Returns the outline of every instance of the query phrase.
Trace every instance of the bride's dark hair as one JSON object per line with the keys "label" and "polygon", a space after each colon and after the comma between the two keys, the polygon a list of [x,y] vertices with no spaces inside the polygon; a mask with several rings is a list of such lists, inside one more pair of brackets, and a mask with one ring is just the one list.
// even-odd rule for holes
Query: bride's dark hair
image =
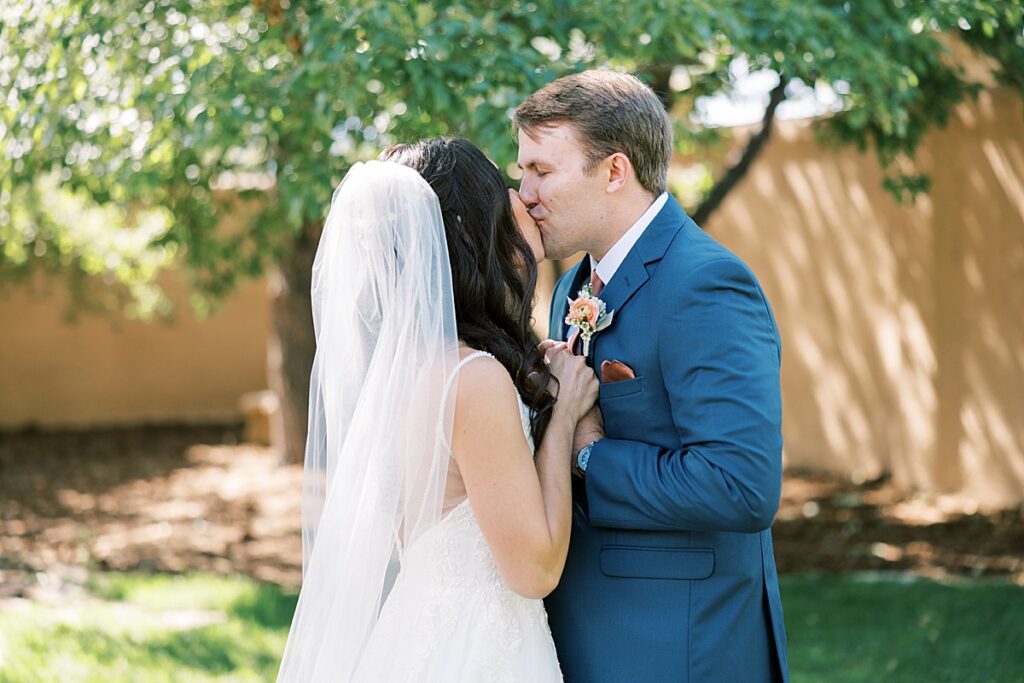
{"label": "bride's dark hair", "polygon": [[506,184],[499,170],[480,150],[467,140],[458,138],[435,138],[393,146],[381,152],[380,160],[400,163],[418,171],[438,196],[442,213],[452,274],[458,335],[467,346],[489,352],[508,370],[523,401],[532,409],[531,432],[535,444],[539,445],[549,422],[555,400],[547,388],[555,380],[537,348],[539,340],[532,328],[532,305],[537,279],[537,266],[533,253],[516,224]]}

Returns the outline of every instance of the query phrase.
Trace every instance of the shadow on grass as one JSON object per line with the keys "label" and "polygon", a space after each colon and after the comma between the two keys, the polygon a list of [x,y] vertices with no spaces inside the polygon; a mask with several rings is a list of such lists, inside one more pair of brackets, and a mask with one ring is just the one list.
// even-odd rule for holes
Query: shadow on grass
{"label": "shadow on grass", "polygon": [[35,683],[39,681],[58,681],[65,682],[106,680],[145,683],[185,680],[199,682],[230,680],[235,682],[272,680],[277,670],[284,634],[262,633],[257,629],[247,629],[236,624],[226,623],[185,631],[165,631],[137,634],[104,631],[102,627],[86,627],[61,624],[39,628],[20,635],[18,652],[0,669],[0,681],[7,683]]}
{"label": "shadow on grass", "polygon": [[61,623],[66,616],[45,605],[38,606],[25,617],[14,620],[0,612],[0,633],[10,636],[11,657],[0,665],[0,683],[34,683],[45,679],[65,682],[103,680],[149,683],[184,680],[200,683],[227,680],[235,682],[274,680],[298,595],[273,584],[253,581],[243,577],[220,577],[202,574],[187,575],[106,573],[91,576],[87,586],[96,602],[83,603],[73,623]]}
{"label": "shadow on grass", "polygon": [[256,673],[265,678],[272,677],[276,672],[280,657],[281,638],[271,638],[260,630],[234,624],[209,626],[182,632],[166,632],[147,639],[139,646],[145,660],[167,662],[172,670],[186,668],[212,675]]}
{"label": "shadow on grass", "polygon": [[180,666],[199,670],[213,675],[244,672],[256,672],[263,680],[271,680],[276,674],[285,639],[297,602],[298,595],[271,583],[255,583],[225,608],[229,622],[181,632],[168,632],[148,639],[141,645],[148,657],[175,661]]}
{"label": "shadow on grass", "polygon": [[281,587],[271,583],[260,583],[237,599],[228,609],[230,615],[242,621],[249,622],[264,628],[275,629],[288,629],[294,613],[298,597],[297,593],[283,591]]}
{"label": "shadow on grass", "polygon": [[1021,681],[1024,664],[1024,588],[1005,581],[939,583],[927,580],[901,580],[892,576],[864,575],[846,576],[810,575],[783,577],[782,590],[789,645],[790,669],[795,683],[866,683],[870,682],[913,683],[920,681],[971,683]]}

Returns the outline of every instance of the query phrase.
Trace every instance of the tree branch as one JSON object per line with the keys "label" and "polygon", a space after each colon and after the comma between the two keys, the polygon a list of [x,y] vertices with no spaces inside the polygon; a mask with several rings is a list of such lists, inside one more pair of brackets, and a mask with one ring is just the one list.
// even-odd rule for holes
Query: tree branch
{"label": "tree branch", "polygon": [[694,221],[703,226],[711,214],[717,209],[728,194],[746,174],[754,160],[760,153],[771,134],[777,107],[785,98],[785,88],[787,81],[784,74],[780,74],[779,84],[771,91],[768,105],[763,116],[761,130],[749,140],[740,158],[715,184],[693,215]]}

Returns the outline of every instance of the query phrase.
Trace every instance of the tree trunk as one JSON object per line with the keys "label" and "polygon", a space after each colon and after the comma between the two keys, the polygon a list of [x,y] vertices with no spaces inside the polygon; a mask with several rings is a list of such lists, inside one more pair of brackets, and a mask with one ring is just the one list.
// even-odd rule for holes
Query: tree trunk
{"label": "tree trunk", "polygon": [[268,377],[271,388],[279,395],[283,428],[283,444],[275,444],[282,449],[285,461],[291,463],[303,463],[305,446],[310,373],[315,352],[315,341],[312,320],[310,288],[311,284],[311,271],[321,227],[315,223],[307,223],[273,273],[269,276],[269,290],[272,308],[272,329],[268,347]]}
{"label": "tree trunk", "polygon": [[[310,288],[311,284],[311,269],[323,223],[305,221],[302,231],[293,239],[286,253],[268,279],[271,302],[272,329],[268,345],[268,378],[270,386],[280,398],[281,429],[277,433],[283,433],[283,442],[274,445],[281,450],[286,463],[303,463],[307,428],[310,374],[315,353],[315,339],[312,321]],[[288,4],[280,0],[253,0],[254,9],[266,15],[269,26],[279,27],[286,18]],[[283,31],[290,50],[301,59],[302,41],[297,31]],[[283,134],[277,156],[279,167],[283,167],[290,147],[288,136]]]}
{"label": "tree trunk", "polygon": [[785,89],[787,82],[785,75],[780,73],[778,85],[771,91],[768,104],[762,119],[762,128],[748,142],[739,160],[726,171],[716,182],[701,204],[692,215],[694,221],[706,229],[706,223],[711,215],[721,204],[725,198],[747,173],[751,165],[764,147],[772,133],[776,110],[785,98]]}

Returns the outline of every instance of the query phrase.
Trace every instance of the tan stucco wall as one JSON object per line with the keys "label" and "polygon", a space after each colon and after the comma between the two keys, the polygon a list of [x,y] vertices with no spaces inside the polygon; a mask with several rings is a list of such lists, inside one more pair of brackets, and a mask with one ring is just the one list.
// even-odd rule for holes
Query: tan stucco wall
{"label": "tan stucco wall", "polygon": [[[753,168],[706,227],[752,266],[768,292],[783,334],[784,429],[787,464],[829,469],[862,478],[888,472],[911,488],[962,492],[994,505],[1024,500],[1024,108],[1016,95],[999,90],[983,93],[978,103],[959,108],[948,129],[930,135],[919,157],[921,169],[933,175],[933,192],[913,205],[899,206],[881,188],[881,173],[872,155],[822,150],[805,123],[783,122]],[[198,323],[183,303],[175,327],[83,317],[77,326],[62,323],[63,285],[53,283],[49,296],[16,290],[0,300],[0,428],[24,425],[85,425],[177,420],[208,421],[240,417],[238,399],[244,392],[265,388],[269,310],[263,281],[245,284],[210,321]],[[536,316],[538,331],[545,332],[552,273],[545,268]],[[186,301],[183,285],[173,277],[165,283],[176,300]]]}
{"label": "tan stucco wall", "polygon": [[889,471],[897,481],[917,489],[963,492],[993,506],[1024,500],[1024,106],[1015,94],[998,90],[983,92],[977,104],[961,106],[946,130],[933,133],[923,145],[918,167],[933,176],[933,191],[913,205],[899,205],[881,189],[881,171],[873,157],[848,150],[833,154],[817,146],[807,123],[783,123],[749,174],[705,227],[751,265],[765,286],[779,321],[783,340],[784,429],[787,464],[831,469],[865,478]]}
{"label": "tan stucco wall", "polygon": [[202,323],[192,314],[183,282],[173,274],[160,281],[178,304],[178,320],[171,325],[81,315],[78,324],[63,323],[66,297],[63,283],[38,280],[32,290],[21,286],[0,297],[0,428],[13,428],[32,423],[42,426],[112,425],[148,421],[178,421],[207,422],[240,418],[239,397],[246,392],[266,387],[266,343],[269,326],[269,310],[263,281],[245,283],[219,311]]}

